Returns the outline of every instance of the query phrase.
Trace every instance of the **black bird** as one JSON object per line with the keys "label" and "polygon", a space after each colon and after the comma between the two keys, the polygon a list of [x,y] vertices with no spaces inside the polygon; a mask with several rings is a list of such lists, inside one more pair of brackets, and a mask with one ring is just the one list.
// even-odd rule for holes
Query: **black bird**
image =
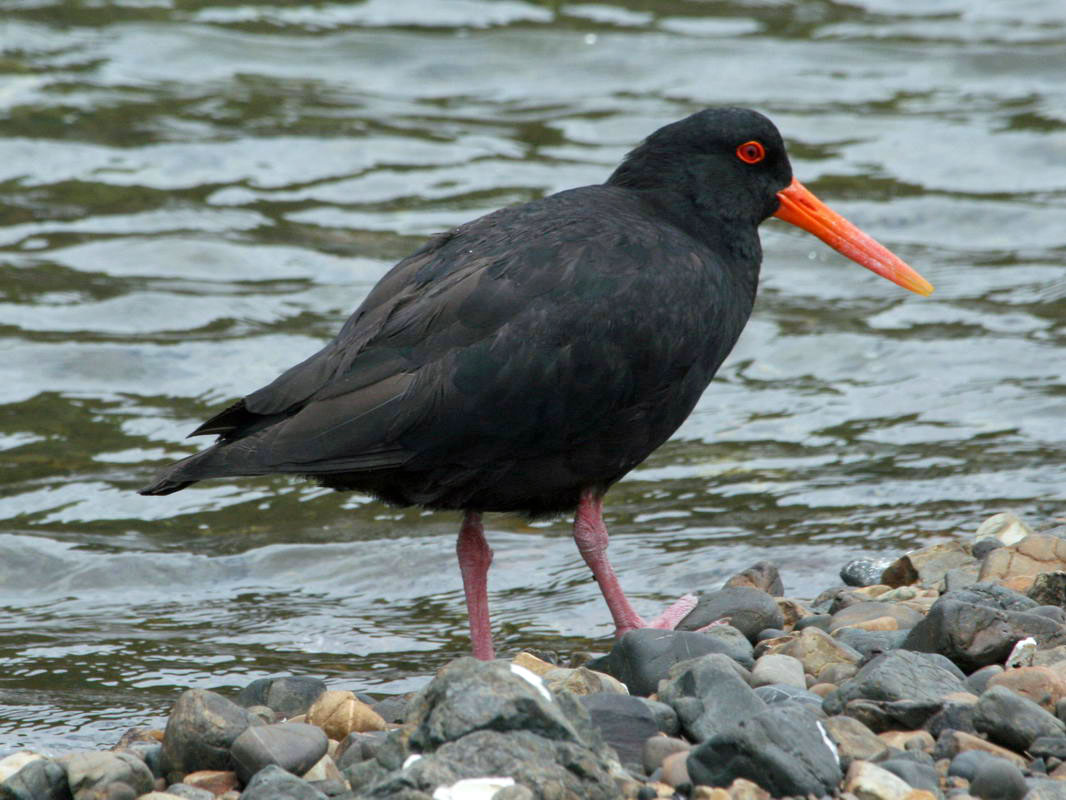
{"label": "black bird", "polygon": [[758,224],[774,215],[813,233],[849,258],[912,291],[928,295],[933,287],[890,252],[831,210],[794,179],[781,135],[765,116],[739,107],[706,109],[659,129],[631,152],[604,184],[577,188],[488,214],[433,238],[390,270],[325,348],[204,423],[190,435],[217,434],[216,444],[163,470],[141,494],[165,495],[207,478],[287,473],[306,476],[334,489],[365,492],[395,505],[464,511],[457,546],[476,657],[493,658],[485,581],[493,554],[483,535],[481,514],[490,511],[548,514],[575,510],[574,539],[603,592],[619,633],[641,626],[674,627],[695,603],[689,595],[646,624],[628,602],[607,559],[602,503],[606,490],[660,446],[684,421],[741,334],[755,301],[761,258]]}

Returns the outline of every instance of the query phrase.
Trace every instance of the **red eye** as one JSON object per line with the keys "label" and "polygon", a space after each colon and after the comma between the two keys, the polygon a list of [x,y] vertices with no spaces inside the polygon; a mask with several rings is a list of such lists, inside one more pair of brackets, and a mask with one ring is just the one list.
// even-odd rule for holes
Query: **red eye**
{"label": "red eye", "polygon": [[736,150],[736,154],[739,159],[749,164],[754,164],[762,161],[766,155],[764,146],[758,141],[752,140],[739,145]]}

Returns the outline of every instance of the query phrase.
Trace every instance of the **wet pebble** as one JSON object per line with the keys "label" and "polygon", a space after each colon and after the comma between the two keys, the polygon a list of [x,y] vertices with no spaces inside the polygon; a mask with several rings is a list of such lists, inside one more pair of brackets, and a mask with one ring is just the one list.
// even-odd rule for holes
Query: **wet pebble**
{"label": "wet pebble", "polygon": [[748,586],[735,586],[700,595],[697,605],[678,626],[678,630],[696,630],[722,619],[742,632],[750,641],[754,641],[759,632],[767,628],[780,628],[784,623],[783,614],[772,596],[764,591]]}
{"label": "wet pebble", "polygon": [[248,728],[234,742],[230,751],[238,778],[245,783],[254,775],[270,765],[276,765],[290,772],[302,775],[326,754],[328,747],[328,737],[320,727],[304,723],[284,723],[275,725]]}
{"label": "wet pebble", "polygon": [[266,706],[287,718],[305,713],[311,706],[328,688],[324,681],[318,678],[307,676],[282,676],[255,680],[241,690],[235,702],[243,706]]}

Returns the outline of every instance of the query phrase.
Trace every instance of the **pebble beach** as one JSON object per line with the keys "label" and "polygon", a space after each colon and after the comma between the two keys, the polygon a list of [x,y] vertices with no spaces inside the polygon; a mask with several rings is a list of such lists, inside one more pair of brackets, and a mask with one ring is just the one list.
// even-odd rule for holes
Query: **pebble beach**
{"label": "pebble beach", "polygon": [[329,683],[312,675],[282,675],[254,680],[234,696],[193,688],[177,696],[163,729],[132,728],[108,749],[51,755],[28,748],[0,760],[0,797],[4,800],[316,800],[520,800],[693,798],[727,800],[797,797],[839,797],[848,800],[1012,800],[1066,797],[1066,525],[1055,519],[1033,529],[1012,514],[997,514],[978,525],[974,534],[902,554],[886,562],[854,561],[841,570],[841,582],[811,599],[786,596],[776,565],[761,561],[704,593],[677,631],[631,630],[604,653],[519,652],[487,663],[463,657],[444,665],[417,693],[383,697],[366,695],[357,678]]}

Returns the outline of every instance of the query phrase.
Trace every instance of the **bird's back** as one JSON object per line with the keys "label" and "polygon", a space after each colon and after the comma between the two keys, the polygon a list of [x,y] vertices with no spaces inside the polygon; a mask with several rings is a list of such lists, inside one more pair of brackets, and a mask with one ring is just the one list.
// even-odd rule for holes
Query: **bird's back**
{"label": "bird's back", "polygon": [[718,252],[713,235],[701,241],[663,218],[636,192],[604,185],[577,189],[490,214],[435,238],[388,272],[327,347],[200,427],[198,432],[220,434],[216,445],[165,470],[145,493],[167,493],[206,477],[284,473],[309,475],[330,487],[365,491],[399,504],[541,513],[573,508],[582,488],[610,485],[650,454],[680,425],[735,342],[752,308],[760,254],[755,228],[733,232],[727,253]]}

